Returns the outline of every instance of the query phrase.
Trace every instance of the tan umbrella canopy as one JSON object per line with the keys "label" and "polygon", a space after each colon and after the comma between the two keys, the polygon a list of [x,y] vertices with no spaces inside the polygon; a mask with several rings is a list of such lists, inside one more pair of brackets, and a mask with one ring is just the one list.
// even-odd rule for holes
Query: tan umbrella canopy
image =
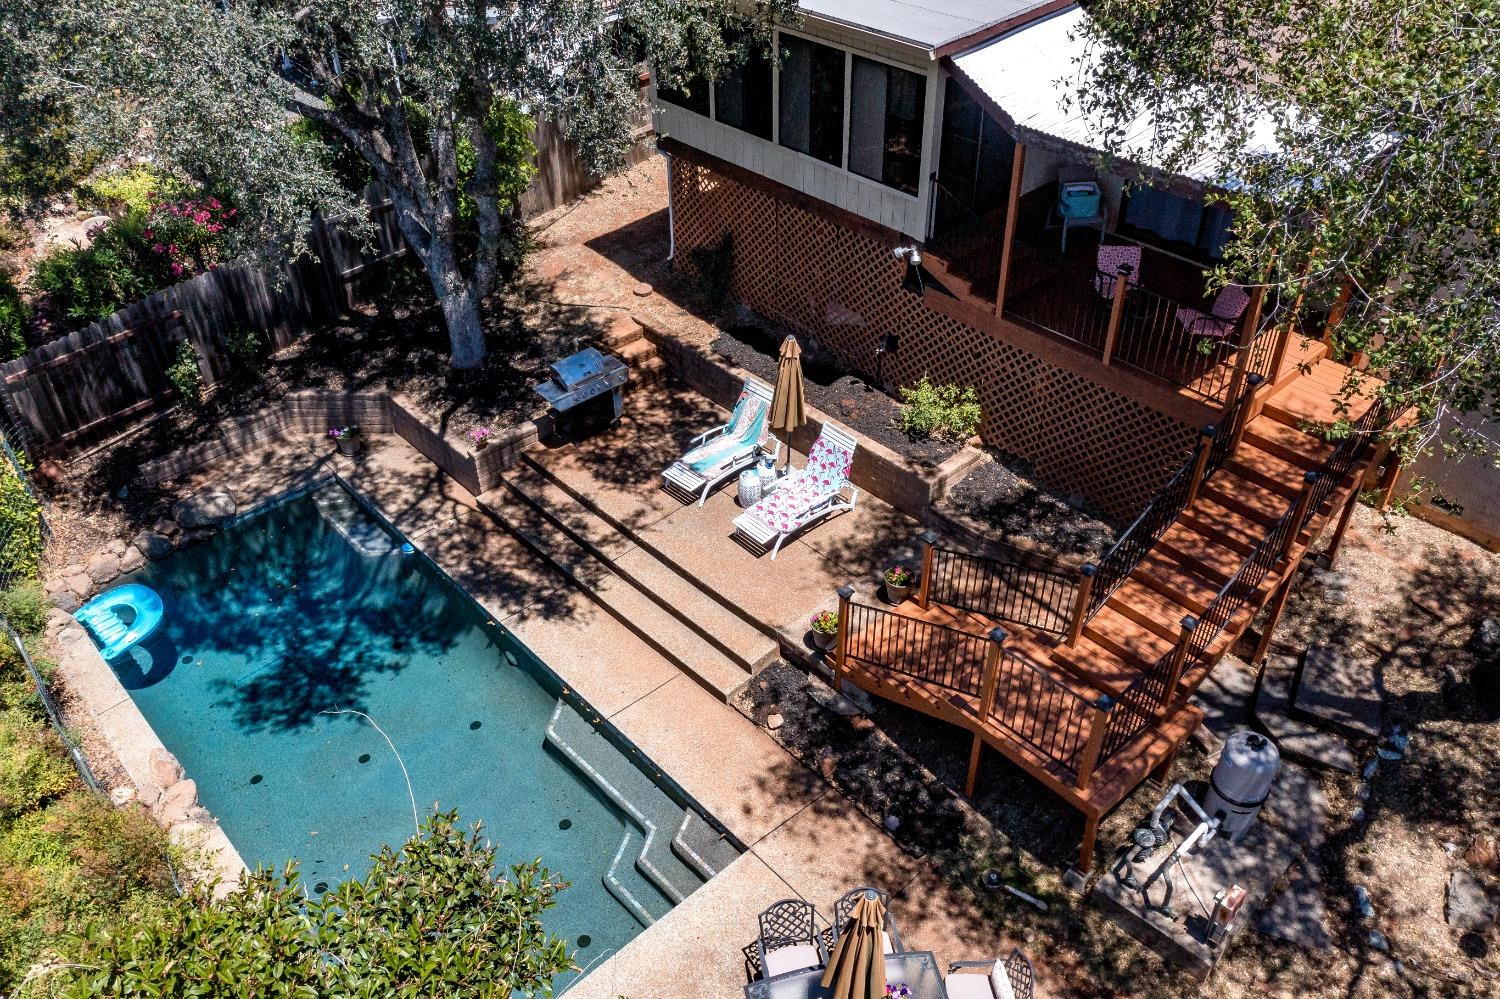
{"label": "tan umbrella canopy", "polygon": [[779,356],[777,375],[770,416],[770,428],[784,433],[788,451],[787,462],[789,468],[790,462],[792,433],[806,423],[805,391],[801,366],[801,349],[794,336],[788,335],[783,342]]}
{"label": "tan umbrella canopy", "polygon": [[885,966],[881,935],[885,914],[884,905],[874,891],[868,891],[855,903],[847,926],[843,928],[829,964],[821,980],[822,987],[831,988],[832,999],[884,999],[886,983]]}

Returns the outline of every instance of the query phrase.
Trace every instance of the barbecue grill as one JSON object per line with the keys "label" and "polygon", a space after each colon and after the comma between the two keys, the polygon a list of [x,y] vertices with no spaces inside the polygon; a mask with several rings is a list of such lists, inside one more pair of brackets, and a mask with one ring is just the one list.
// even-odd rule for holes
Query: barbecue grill
{"label": "barbecue grill", "polygon": [[628,368],[620,359],[590,347],[550,364],[552,379],[536,384],[533,389],[555,410],[554,425],[560,437],[575,440],[607,427],[621,416],[623,405],[623,387],[628,377]]}

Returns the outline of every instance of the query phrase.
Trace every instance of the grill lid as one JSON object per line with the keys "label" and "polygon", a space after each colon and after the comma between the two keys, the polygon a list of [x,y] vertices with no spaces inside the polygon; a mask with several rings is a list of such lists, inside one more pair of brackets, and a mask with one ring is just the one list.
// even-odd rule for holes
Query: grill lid
{"label": "grill lid", "polygon": [[607,370],[606,358],[596,348],[590,347],[552,363],[550,367],[558,383],[566,390],[574,389],[591,379],[601,377]]}

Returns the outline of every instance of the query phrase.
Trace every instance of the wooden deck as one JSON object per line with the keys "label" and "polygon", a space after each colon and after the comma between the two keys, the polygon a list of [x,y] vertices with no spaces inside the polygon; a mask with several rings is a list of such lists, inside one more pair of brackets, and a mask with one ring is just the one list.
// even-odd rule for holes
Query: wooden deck
{"label": "wooden deck", "polygon": [[[867,691],[973,732],[970,792],[984,745],[998,751],[1083,813],[1085,825],[1078,866],[1090,868],[1099,821],[1150,774],[1164,771],[1202,716],[1188,699],[1295,570],[1310,545],[1358,491],[1372,456],[1363,453],[1332,486],[1296,537],[1287,539],[1299,502],[1310,507],[1306,473],[1325,469],[1336,448],[1308,431],[1346,414],[1358,418],[1371,404],[1369,397],[1354,401],[1354,413],[1337,413],[1334,400],[1346,369],[1319,356],[1308,374],[1266,388],[1270,397],[1244,428],[1240,444],[1150,549],[1082,625],[1076,642],[932,600],[925,607],[913,598],[889,612],[856,606],[850,610],[838,664],[839,676]],[[1223,628],[1199,647],[1184,637],[1184,619],[1217,612]],[[995,627],[1004,629],[1003,643],[992,641]]]}

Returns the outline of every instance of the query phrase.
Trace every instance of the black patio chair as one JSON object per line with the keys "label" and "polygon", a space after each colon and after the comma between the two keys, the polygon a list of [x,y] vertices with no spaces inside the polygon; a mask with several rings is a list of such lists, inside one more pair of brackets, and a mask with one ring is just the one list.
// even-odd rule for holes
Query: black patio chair
{"label": "black patio chair", "polygon": [[758,918],[760,934],[757,944],[761,974],[766,978],[794,971],[825,966],[827,962],[827,954],[816,926],[816,913],[812,904],[800,899],[787,899],[779,901],[760,913]]}
{"label": "black patio chair", "polygon": [[[955,962],[949,966],[948,975],[953,976],[961,969],[991,969],[983,974],[987,983],[994,981],[994,971],[1002,969],[1014,999],[1035,999],[1035,974],[1033,965],[1027,956],[1018,949],[1014,949],[1006,959]],[[961,984],[950,980],[946,985],[951,996],[967,995],[970,990],[957,987]],[[961,976],[965,984],[981,976],[971,974]],[[1005,999],[998,992],[994,992],[996,999]]]}

